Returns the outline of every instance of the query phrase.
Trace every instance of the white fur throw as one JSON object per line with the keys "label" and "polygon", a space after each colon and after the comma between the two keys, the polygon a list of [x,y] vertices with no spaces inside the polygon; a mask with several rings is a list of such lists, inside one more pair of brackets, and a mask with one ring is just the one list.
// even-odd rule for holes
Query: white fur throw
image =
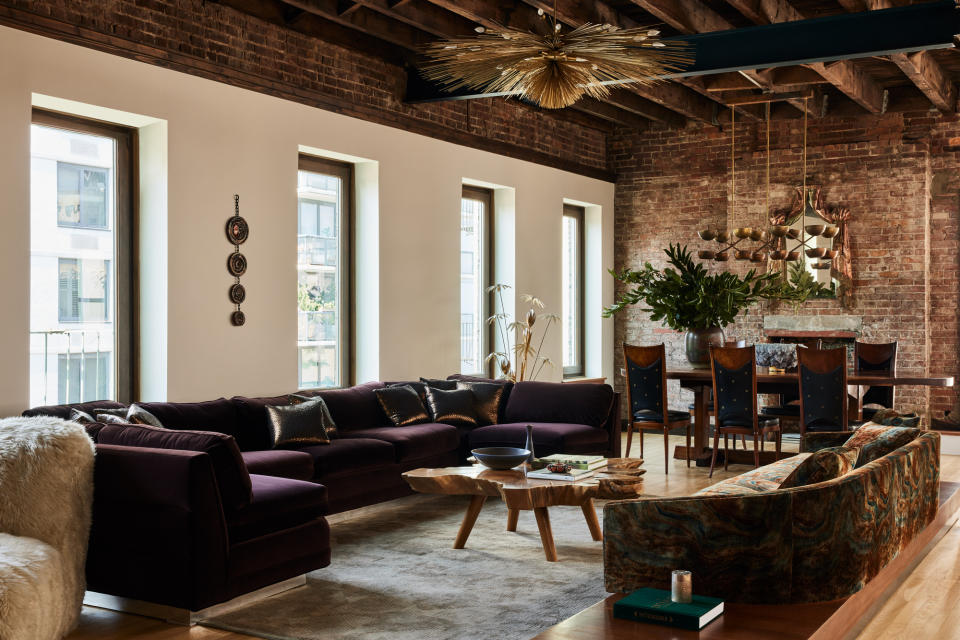
{"label": "white fur throw", "polygon": [[[81,425],[51,417],[0,419],[0,532],[20,537],[33,538],[33,543],[23,542],[18,546],[5,539],[7,546],[0,550],[0,556],[18,547],[24,554],[21,560],[6,559],[0,565],[0,583],[33,575],[37,578],[36,595],[47,597],[56,580],[46,574],[50,564],[59,564],[61,595],[50,601],[36,600],[30,605],[42,610],[51,620],[44,620],[44,627],[55,625],[42,635],[22,635],[14,629],[14,635],[0,634],[0,640],[31,637],[39,640],[62,637],[75,627],[82,605],[85,588],[84,568],[90,527],[93,489],[94,445]],[[9,620],[30,620],[30,615],[7,609],[7,605],[16,608],[19,599],[0,589],[0,616],[12,616]],[[7,631],[5,620],[0,622],[0,631]],[[55,552],[38,547],[41,543]],[[48,565],[41,570],[37,562]]]}
{"label": "white fur throw", "polygon": [[65,584],[66,573],[60,553],[52,547],[36,539],[0,533],[0,639],[7,640],[59,639],[71,628],[75,605]]}

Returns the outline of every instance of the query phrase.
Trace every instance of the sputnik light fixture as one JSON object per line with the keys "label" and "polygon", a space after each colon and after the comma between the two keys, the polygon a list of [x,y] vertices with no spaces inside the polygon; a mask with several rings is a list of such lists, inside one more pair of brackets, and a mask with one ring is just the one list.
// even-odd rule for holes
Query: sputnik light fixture
{"label": "sputnik light fixture", "polygon": [[546,35],[500,26],[490,29],[477,26],[475,35],[446,39],[428,44],[421,49],[427,60],[423,65],[423,75],[451,90],[467,88],[487,93],[514,93],[545,108],[554,109],[570,106],[585,95],[600,99],[608,97],[611,89],[604,82],[652,84],[659,76],[685,68],[695,57],[686,42],[658,39],[661,31],[647,27],[623,29],[607,24],[600,25],[587,23],[566,32],[558,20],[556,1],[551,17],[541,10],[537,12],[548,26]]}

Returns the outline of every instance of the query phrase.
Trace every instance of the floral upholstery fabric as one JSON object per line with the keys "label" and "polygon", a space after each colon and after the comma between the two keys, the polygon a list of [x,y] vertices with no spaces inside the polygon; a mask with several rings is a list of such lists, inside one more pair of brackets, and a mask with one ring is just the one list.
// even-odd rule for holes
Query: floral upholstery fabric
{"label": "floral upholstery fabric", "polygon": [[810,454],[801,453],[755,469],[734,477],[726,479],[699,491],[692,495],[747,495],[751,493],[770,491],[778,489],[783,481],[794,472]]}
{"label": "floral upholstery fabric", "polygon": [[939,504],[940,434],[924,431],[915,439],[866,465],[835,479],[803,487],[738,495],[708,495],[608,502],[604,508],[604,568],[606,589],[610,592],[627,592],[646,587],[669,589],[670,570],[680,567],[692,569],[697,592],[735,602],[776,604],[831,601],[856,593],[896,556],[934,519]]}
{"label": "floral upholstery fabric", "polygon": [[920,429],[905,427],[889,427],[867,423],[859,428],[847,441],[844,446],[851,448],[860,448],[860,454],[856,463],[857,469],[897,449],[915,439],[921,433]]}
{"label": "floral upholstery fabric", "polygon": [[797,466],[791,474],[784,479],[779,488],[785,489],[810,485],[841,477],[853,469],[857,461],[859,450],[855,448],[841,447],[823,448],[808,455],[802,463]]}

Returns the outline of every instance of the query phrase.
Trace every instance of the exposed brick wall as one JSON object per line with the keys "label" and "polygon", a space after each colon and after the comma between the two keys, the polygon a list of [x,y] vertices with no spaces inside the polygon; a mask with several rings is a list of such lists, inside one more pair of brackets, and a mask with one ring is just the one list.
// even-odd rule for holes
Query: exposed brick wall
{"label": "exposed brick wall", "polygon": [[[946,149],[948,139],[960,135],[959,120],[931,112],[810,121],[808,137],[808,184],[822,184],[826,205],[850,207],[855,291],[851,307],[844,310],[836,300],[813,300],[795,311],[799,314],[848,314],[863,317],[863,341],[899,341],[898,371],[909,374],[960,374],[958,363],[958,222],[960,218],[960,154]],[[683,131],[655,130],[639,135],[620,130],[611,140],[611,164],[616,173],[616,268],[637,267],[647,260],[660,267],[666,263],[662,250],[672,241],[689,245],[693,251],[709,246],[695,235],[701,227],[767,226],[765,211],[766,124],[762,123],[736,125],[736,205],[730,214],[730,133],[709,127],[692,127]],[[787,208],[802,174],[802,120],[778,120],[771,127],[771,209]],[[656,325],[637,307],[618,316],[615,333],[617,353],[624,340],[633,343],[666,342],[671,362],[685,363],[682,336]],[[919,411],[930,405],[938,417],[957,403],[957,389],[898,388],[898,406]],[[729,336],[763,342],[762,319],[764,313],[793,314],[792,306],[765,303],[750,310],[726,331]],[[673,403],[689,402],[691,395],[674,386],[671,395]],[[729,268],[746,270],[747,265],[731,263]],[[617,387],[623,389],[618,366]]]}
{"label": "exposed brick wall", "polygon": [[[513,100],[498,98],[411,105],[401,102],[406,72],[399,66],[258,19],[216,3],[199,0],[0,0],[0,22],[195,74],[243,86],[385,124],[521,157],[524,149],[534,155],[528,159],[565,168],[607,170],[606,130],[586,125],[578,114],[548,114]],[[472,141],[456,135],[472,136]]]}

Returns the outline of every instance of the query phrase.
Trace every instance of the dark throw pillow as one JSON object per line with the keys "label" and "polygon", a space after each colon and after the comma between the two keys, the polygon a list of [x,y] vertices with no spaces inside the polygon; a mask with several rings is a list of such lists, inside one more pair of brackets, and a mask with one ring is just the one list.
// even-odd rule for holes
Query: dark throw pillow
{"label": "dark throw pillow", "polygon": [[272,432],[273,448],[296,447],[306,445],[329,444],[330,440],[325,427],[334,424],[327,407],[322,398],[315,398],[295,405],[266,406],[269,424]]}
{"label": "dark throw pillow", "polygon": [[104,415],[110,415],[122,418],[126,418],[129,409],[126,407],[122,407],[118,408],[98,408],[91,414],[95,416]]}
{"label": "dark throw pillow", "polygon": [[426,390],[427,398],[427,406],[432,422],[448,424],[454,426],[473,427],[477,426],[477,419],[474,407],[474,394],[470,389],[454,390],[445,390],[428,386]]}
{"label": "dark throw pillow", "polygon": [[803,460],[780,484],[779,489],[799,487],[810,485],[838,478],[850,472],[855,466],[859,453],[859,449],[840,446],[822,449],[812,453]]}
{"label": "dark throw pillow", "polygon": [[90,414],[75,408],[72,408],[69,415],[69,420],[77,423],[84,424],[96,423],[96,419]]}
{"label": "dark throw pillow", "polygon": [[399,385],[381,388],[374,391],[383,410],[394,426],[400,427],[426,423],[430,421],[430,416],[427,412],[415,388],[408,385]]}
{"label": "dark throw pillow", "polygon": [[433,388],[445,390],[456,390],[457,386],[456,387],[457,382],[454,380],[430,379],[421,377],[420,379],[421,383]]}
{"label": "dark throw pillow", "polygon": [[[338,437],[338,432],[337,427],[329,411],[329,407],[327,405],[327,422],[324,427],[327,437],[331,439]],[[290,405],[298,405],[315,400],[318,398],[295,394],[289,394],[288,399]]]}
{"label": "dark throw pillow", "polygon": [[95,417],[96,422],[107,424],[117,424],[126,425],[130,423],[125,416],[120,416],[108,413],[97,413]]}
{"label": "dark throw pillow", "polygon": [[132,404],[129,409],[126,415],[127,421],[133,424],[139,424],[163,428],[164,426],[158,418],[138,404]]}
{"label": "dark throw pillow", "polygon": [[508,389],[507,385],[487,382],[473,382],[457,381],[457,389],[463,389],[470,390],[474,397],[474,408],[477,419],[477,425],[482,426],[500,423],[499,419]]}

